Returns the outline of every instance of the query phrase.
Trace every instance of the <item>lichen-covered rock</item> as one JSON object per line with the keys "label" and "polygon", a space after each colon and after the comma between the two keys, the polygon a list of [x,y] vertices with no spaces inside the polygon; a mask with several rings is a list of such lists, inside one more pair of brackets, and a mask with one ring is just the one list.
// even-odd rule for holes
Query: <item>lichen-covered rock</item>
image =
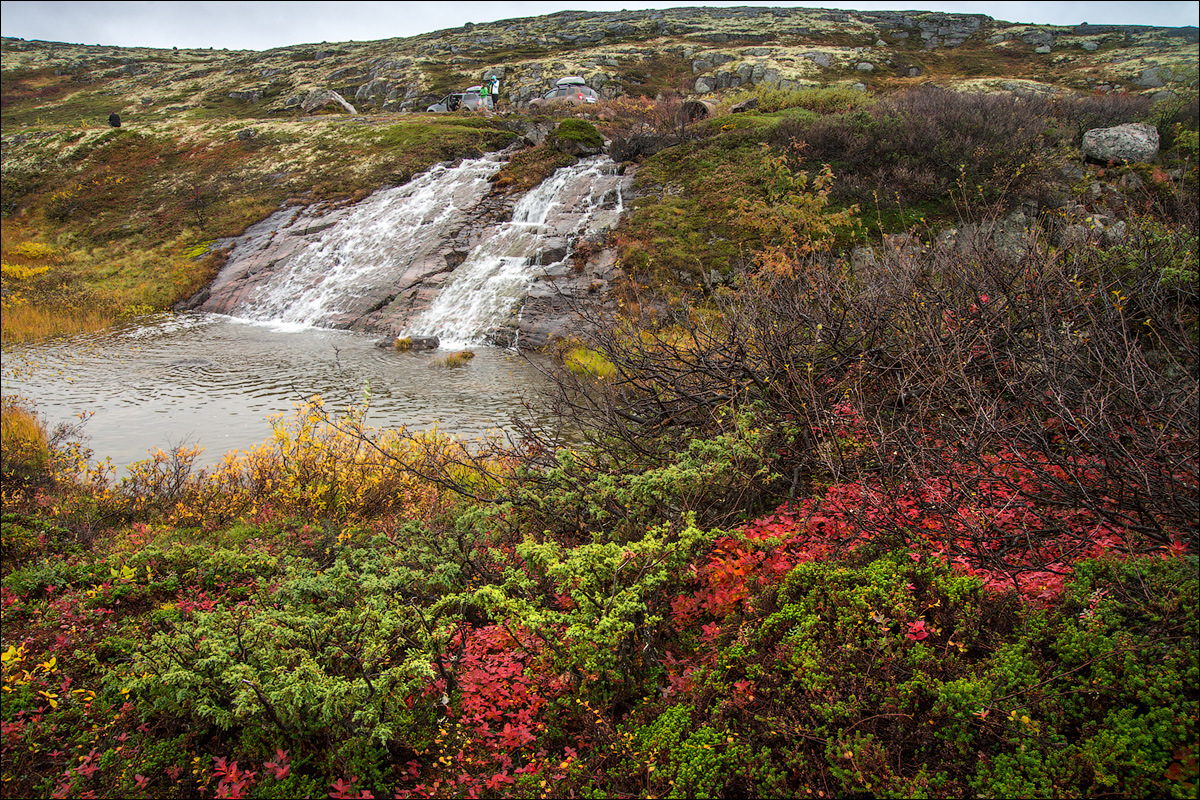
{"label": "lichen-covered rock", "polygon": [[1081,148],[1085,156],[1098,162],[1138,163],[1152,161],[1159,153],[1159,138],[1157,130],[1152,126],[1142,123],[1129,123],[1109,128],[1100,128],[1087,131],[1083,138]]}
{"label": "lichen-covered rock", "polygon": [[1142,70],[1138,77],[1133,80],[1134,84],[1142,88],[1162,88],[1165,84],[1160,74],[1160,68],[1156,66],[1151,66]]}
{"label": "lichen-covered rock", "polygon": [[357,110],[337,92],[327,89],[317,89],[308,93],[300,105],[307,114],[331,105],[339,105],[353,115],[357,115]]}
{"label": "lichen-covered rock", "polygon": [[229,98],[245,102],[256,102],[264,96],[263,90],[259,89],[251,89],[253,90],[233,91],[228,93]]}

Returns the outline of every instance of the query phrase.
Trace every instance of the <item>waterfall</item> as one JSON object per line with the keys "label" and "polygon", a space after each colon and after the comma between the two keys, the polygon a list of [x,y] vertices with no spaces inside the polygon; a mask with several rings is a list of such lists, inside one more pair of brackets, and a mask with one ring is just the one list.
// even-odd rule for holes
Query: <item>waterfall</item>
{"label": "waterfall", "polygon": [[[587,296],[611,276],[611,265],[583,274],[569,259],[577,240],[615,226],[623,209],[623,188],[629,181],[607,157],[593,157],[561,169],[517,201],[493,194],[490,181],[504,163],[500,153],[451,165],[441,164],[400,187],[381,190],[358,204],[334,210],[283,208],[229,243],[229,255],[219,275],[187,307],[286,328],[325,327],[439,338],[447,347],[496,342],[511,344],[519,329],[544,339],[548,320],[566,320],[574,314],[566,298]],[[522,309],[529,313],[522,326]]]}
{"label": "waterfall", "polygon": [[288,260],[287,266],[253,288],[231,313],[235,317],[287,326],[336,326],[344,317],[359,316],[381,291],[386,291],[408,268],[443,245],[444,232],[467,223],[468,216],[491,188],[488,179],[503,166],[497,153],[478,159],[466,160],[456,166],[439,165],[402,186],[381,191],[359,204]]}
{"label": "waterfall", "polygon": [[621,180],[614,162],[605,157],[594,157],[560,170],[526,195],[515,205],[511,220],[492,229],[451,274],[431,305],[408,325],[406,335],[439,337],[444,347],[485,343],[489,335],[520,311],[521,303],[538,274],[566,262],[577,237],[612,227],[623,210]]}

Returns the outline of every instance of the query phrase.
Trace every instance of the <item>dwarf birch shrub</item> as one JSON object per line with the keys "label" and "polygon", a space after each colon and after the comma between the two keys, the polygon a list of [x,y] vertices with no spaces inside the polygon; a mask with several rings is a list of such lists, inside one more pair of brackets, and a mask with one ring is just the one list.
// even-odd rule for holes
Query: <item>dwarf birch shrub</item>
{"label": "dwarf birch shrub", "polygon": [[1050,122],[1041,102],[1013,96],[960,93],[927,86],[894,95],[848,114],[826,116],[810,123],[800,119],[785,121],[776,128],[772,139],[779,146],[793,140],[806,142],[806,158],[831,163],[841,178],[833,190],[833,198],[840,201],[903,203],[944,200],[960,180],[1006,202],[1040,193],[1053,167],[1043,135]]}

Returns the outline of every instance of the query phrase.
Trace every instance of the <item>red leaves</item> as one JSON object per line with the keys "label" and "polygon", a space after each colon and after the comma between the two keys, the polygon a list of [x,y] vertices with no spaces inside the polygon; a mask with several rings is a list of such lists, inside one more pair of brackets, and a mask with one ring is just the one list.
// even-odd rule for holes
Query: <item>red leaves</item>
{"label": "red leaves", "polygon": [[905,635],[907,639],[914,641],[920,641],[928,638],[929,632],[926,628],[926,623],[922,620],[918,620],[908,624],[908,630]]}
{"label": "red leaves", "polygon": [[[856,482],[831,485],[822,496],[777,509],[776,513],[746,523],[739,538],[727,537],[717,540],[707,561],[693,567],[696,591],[676,597],[671,605],[675,621],[683,626],[745,612],[755,593],[778,582],[799,563],[826,558],[833,552],[847,552],[882,535],[915,549],[910,556],[916,564],[931,557],[981,579],[987,591],[1018,591],[1029,603],[1048,604],[1060,597],[1075,561],[1123,550],[1127,544],[1123,530],[1092,512],[1054,501],[1054,486],[1048,483],[1051,466],[1036,454],[1011,449],[997,452],[977,462],[942,464],[939,475],[897,486]],[[854,427],[855,411],[848,402],[834,409],[840,420]],[[1101,472],[1102,464],[1081,464],[1075,476],[1059,475],[1061,481]],[[1188,548],[1177,538],[1162,550],[1169,557],[1184,554]],[[921,627],[909,631],[908,639],[920,641],[929,634]],[[709,643],[721,629],[705,626],[701,638]]]}
{"label": "red leaves", "polygon": [[[396,796],[433,796],[451,789],[456,796],[476,797],[486,790],[502,791],[522,769],[539,770],[532,764],[543,761],[546,754],[532,749],[547,728],[543,716],[549,699],[561,693],[566,686],[559,676],[544,669],[542,642],[519,631],[514,634],[502,626],[488,626],[476,629],[461,628],[449,643],[460,653],[456,661],[460,696],[455,733],[440,741],[437,765],[428,767],[438,777],[430,783],[418,782],[410,789],[398,790]],[[430,777],[419,764],[411,763],[407,773],[410,780]],[[526,766],[514,769],[515,764],[527,761]]]}
{"label": "red leaves", "polygon": [[360,790],[357,794],[353,794],[358,778],[352,776],[349,782],[339,778],[331,784],[331,790],[328,797],[337,800],[371,800],[375,796],[368,790]]}
{"label": "red leaves", "polygon": [[85,777],[89,777],[99,770],[100,766],[96,761],[99,752],[93,748],[87,755],[80,757],[80,764],[74,770],[75,774]]}
{"label": "red leaves", "polygon": [[195,611],[209,612],[215,609],[218,601],[208,598],[206,591],[201,590],[196,595],[194,599],[184,598],[179,599],[176,604],[176,608],[185,615]]}
{"label": "red leaves", "polygon": [[513,749],[519,748],[536,740],[532,732],[528,724],[519,724],[515,726],[506,722],[502,730],[498,735],[497,742],[501,747]]}
{"label": "red leaves", "polygon": [[287,777],[290,772],[290,766],[288,762],[288,752],[281,749],[276,749],[276,758],[263,764],[264,769],[269,769],[276,780],[281,780]]}
{"label": "red leaves", "polygon": [[215,798],[245,798],[246,792],[255,782],[257,772],[246,771],[240,770],[236,761],[229,765],[224,758],[214,756],[214,774],[220,778],[214,794]]}
{"label": "red leaves", "polygon": [[502,771],[494,774],[488,779],[485,785],[488,790],[499,790],[503,785],[515,783],[515,778],[508,775],[507,771]]}
{"label": "red leaves", "polygon": [[462,690],[462,722],[476,727],[490,737],[502,737],[505,748],[520,747],[527,743],[524,737],[509,730],[508,734],[492,732],[487,723],[504,721],[507,730],[514,721],[521,730],[526,730],[545,704],[544,687],[535,686],[535,680],[525,674],[525,653],[505,630],[497,625],[467,632],[459,679]]}

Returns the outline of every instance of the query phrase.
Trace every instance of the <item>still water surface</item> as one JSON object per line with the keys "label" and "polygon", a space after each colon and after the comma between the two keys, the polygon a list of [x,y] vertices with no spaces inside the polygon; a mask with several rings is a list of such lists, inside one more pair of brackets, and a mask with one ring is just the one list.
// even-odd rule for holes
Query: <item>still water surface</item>
{"label": "still water surface", "polygon": [[461,369],[440,368],[434,363],[447,353],[401,353],[375,346],[378,337],[318,328],[291,329],[251,323],[213,314],[166,314],[110,330],[3,350],[3,392],[32,399],[39,414],[50,424],[79,421],[78,414],[90,414],[83,429],[98,460],[109,457],[120,470],[156,449],[196,443],[204,448],[201,465],[216,464],[226,452],[255,446],[271,436],[271,416],[291,413],[296,403],[319,394],[331,411],[362,402],[365,391],[371,399],[367,423],[376,428],[439,429],[469,439],[507,430],[525,400],[536,407],[544,380],[529,357],[497,348],[475,347],[476,357]]}

